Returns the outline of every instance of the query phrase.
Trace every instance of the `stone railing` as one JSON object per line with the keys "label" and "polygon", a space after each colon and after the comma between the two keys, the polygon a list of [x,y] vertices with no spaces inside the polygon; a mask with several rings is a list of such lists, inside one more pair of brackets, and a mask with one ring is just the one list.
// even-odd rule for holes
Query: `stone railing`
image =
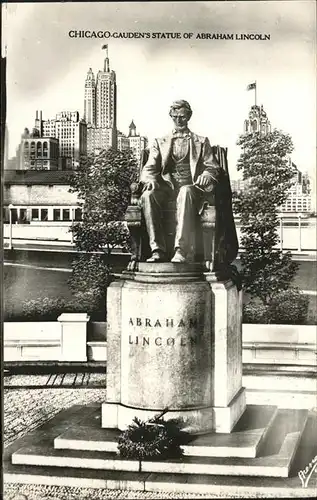
{"label": "stone railing", "polygon": [[317,326],[313,325],[290,325],[258,324],[243,324],[243,363],[249,363],[272,364],[309,365],[316,365],[316,352]]}
{"label": "stone railing", "polygon": [[41,322],[5,322],[3,326],[4,348],[4,361],[87,361],[87,323],[90,317],[84,313],[64,313],[59,316],[57,321]]}

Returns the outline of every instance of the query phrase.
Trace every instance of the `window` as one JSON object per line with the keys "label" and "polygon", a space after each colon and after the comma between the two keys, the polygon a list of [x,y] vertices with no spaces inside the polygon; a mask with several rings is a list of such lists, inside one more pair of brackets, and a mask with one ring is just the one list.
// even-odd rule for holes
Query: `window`
{"label": "window", "polygon": [[9,223],[9,211],[11,211],[7,208],[3,208],[3,221],[7,223]]}
{"label": "window", "polygon": [[21,208],[20,211],[20,222],[23,223],[27,221],[27,210],[25,208]]}
{"label": "window", "polygon": [[60,221],[61,219],[61,213],[60,209],[53,209],[53,220],[56,221]]}
{"label": "window", "polygon": [[39,209],[32,209],[31,214],[31,219],[33,220],[37,220],[38,222],[39,218]]}
{"label": "window", "polygon": [[256,132],[258,128],[257,120],[253,120],[252,123],[252,128],[253,132]]}
{"label": "window", "polygon": [[80,208],[76,208],[75,211],[75,221],[79,221],[82,220],[82,209]]}
{"label": "window", "polygon": [[70,219],[70,210],[68,209],[63,209],[63,221],[69,221]]}
{"label": "window", "polygon": [[41,221],[47,221],[48,219],[48,209],[41,209]]}
{"label": "window", "polygon": [[16,208],[13,208],[8,210],[11,210],[12,223],[14,223],[18,221],[18,212]]}

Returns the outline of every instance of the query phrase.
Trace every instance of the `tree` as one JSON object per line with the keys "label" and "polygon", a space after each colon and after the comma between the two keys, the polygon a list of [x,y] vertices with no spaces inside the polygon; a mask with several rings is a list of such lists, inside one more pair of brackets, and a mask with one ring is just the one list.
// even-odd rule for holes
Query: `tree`
{"label": "tree", "polygon": [[292,179],[296,171],[288,158],[293,149],[291,137],[277,130],[275,130],[265,135],[258,133],[241,135],[237,143],[243,149],[236,168],[242,171],[247,187],[243,192],[234,193],[234,209],[241,218],[242,247],[246,250],[241,254],[242,270],[242,278],[245,290],[253,297],[259,298],[267,306],[280,291],[288,289],[295,275],[298,265],[292,261],[290,252],[284,253],[275,247],[279,241],[277,229],[279,223],[278,214],[278,208],[286,199],[288,190],[292,183]]}
{"label": "tree", "polygon": [[75,246],[81,253],[73,263],[72,275],[70,281],[70,285],[73,290],[83,292],[90,290],[95,294],[103,294],[107,285],[110,273],[109,258],[113,248],[120,246],[127,247],[129,243],[129,232],[123,220],[130,198],[130,185],[136,179],[137,171],[137,162],[130,151],[118,151],[110,149],[101,151],[97,156],[90,155],[87,159],[75,172],[72,177],[70,191],[77,193],[82,212],[82,221],[74,224],[72,228]]}

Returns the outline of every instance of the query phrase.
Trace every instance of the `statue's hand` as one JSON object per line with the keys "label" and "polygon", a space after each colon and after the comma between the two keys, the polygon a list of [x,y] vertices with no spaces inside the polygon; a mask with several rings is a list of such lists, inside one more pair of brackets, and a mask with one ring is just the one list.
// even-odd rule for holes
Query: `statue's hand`
{"label": "statue's hand", "polygon": [[144,190],[142,191],[149,190],[154,190],[159,189],[160,185],[158,181],[156,180],[152,180],[145,183]]}
{"label": "statue's hand", "polygon": [[199,187],[205,188],[211,186],[213,182],[213,178],[211,174],[208,172],[203,172],[202,174],[198,176],[194,184],[198,186]]}

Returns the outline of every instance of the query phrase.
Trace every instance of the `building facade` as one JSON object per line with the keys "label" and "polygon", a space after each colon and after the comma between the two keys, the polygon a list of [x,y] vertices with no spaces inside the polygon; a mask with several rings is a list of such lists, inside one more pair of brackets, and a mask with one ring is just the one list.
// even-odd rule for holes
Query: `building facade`
{"label": "building facade", "polygon": [[36,129],[34,129],[33,133],[23,137],[21,143],[19,158],[19,169],[22,170],[32,169],[43,170],[57,170],[59,165],[59,143],[58,139],[51,137],[39,137]]}
{"label": "building facade", "polygon": [[128,136],[126,136],[120,132],[118,132],[117,140],[118,144],[118,150],[122,151],[130,149],[134,155],[139,162],[141,156],[141,152],[147,147],[148,143],[146,136],[140,136],[137,132],[133,119],[129,127],[129,131]]}
{"label": "building facade", "polygon": [[119,151],[121,151],[128,150],[130,146],[128,137],[123,134],[122,132],[118,131],[117,134],[117,147]]}
{"label": "building facade", "polygon": [[80,118],[78,112],[63,111],[56,115],[55,119],[42,121],[42,131],[43,137],[53,137],[58,138],[60,157],[65,158],[71,158],[72,168],[77,168],[86,157],[87,153],[87,125],[85,121]]}
{"label": "building facade", "polygon": [[244,125],[244,133],[257,133],[266,134],[271,132],[271,124],[263,107],[263,105],[260,106],[256,105],[252,105],[249,114],[248,119],[245,120]]}
{"label": "building facade", "polygon": [[78,204],[78,198],[76,193],[69,192],[70,185],[69,180],[70,172],[52,171],[24,170],[26,171],[6,171],[4,177],[4,197],[3,210],[4,222],[9,222],[9,211],[11,210],[12,224],[18,223],[22,224],[44,222],[67,222],[81,220],[81,210]]}
{"label": "building facade", "polygon": [[281,207],[281,212],[292,213],[311,213],[313,209],[312,204],[312,200],[310,182],[309,178],[307,173],[303,174],[289,158],[289,164],[297,170],[292,180],[292,185],[289,189],[287,198],[285,202]]}
{"label": "building facade", "polygon": [[112,128],[98,128],[91,126],[87,126],[87,154],[96,154],[97,149],[99,151],[104,149],[107,150],[110,148],[115,148],[117,143],[116,138],[116,130]]}

